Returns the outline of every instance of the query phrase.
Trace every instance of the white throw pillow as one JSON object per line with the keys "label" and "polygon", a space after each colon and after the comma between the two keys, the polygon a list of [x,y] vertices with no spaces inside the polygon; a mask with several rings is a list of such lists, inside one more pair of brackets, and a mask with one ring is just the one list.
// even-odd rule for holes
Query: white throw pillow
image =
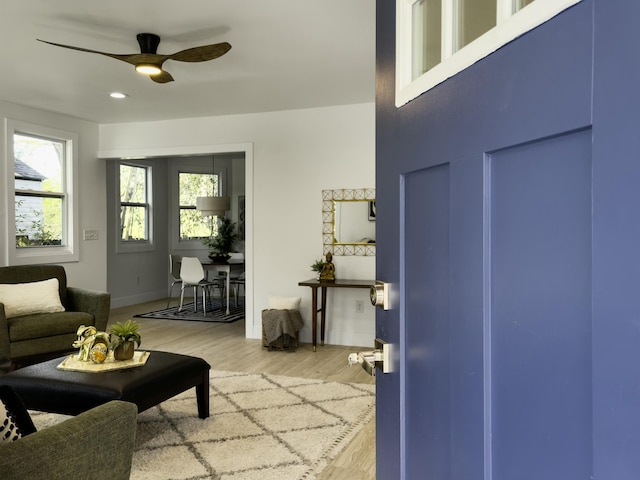
{"label": "white throw pillow", "polygon": [[298,310],[300,305],[301,299],[300,297],[285,297],[269,296],[269,309],[279,309],[294,310]]}
{"label": "white throw pillow", "polygon": [[59,295],[59,283],[57,278],[52,278],[47,280],[35,282],[15,284],[0,284],[0,303],[4,303],[5,315],[8,318],[37,313],[61,312],[65,310],[61,303]]}

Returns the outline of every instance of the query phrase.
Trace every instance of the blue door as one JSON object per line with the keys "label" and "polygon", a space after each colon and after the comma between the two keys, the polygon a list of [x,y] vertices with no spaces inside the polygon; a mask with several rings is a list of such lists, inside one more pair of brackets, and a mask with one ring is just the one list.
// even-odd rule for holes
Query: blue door
{"label": "blue door", "polygon": [[395,42],[395,1],[377,0],[377,92],[376,103],[377,279],[391,284],[391,309],[377,311],[376,336],[397,346],[393,373],[377,375],[377,479],[490,480],[636,480],[640,478],[640,99],[640,2],[617,0],[585,0],[402,107],[394,106]]}

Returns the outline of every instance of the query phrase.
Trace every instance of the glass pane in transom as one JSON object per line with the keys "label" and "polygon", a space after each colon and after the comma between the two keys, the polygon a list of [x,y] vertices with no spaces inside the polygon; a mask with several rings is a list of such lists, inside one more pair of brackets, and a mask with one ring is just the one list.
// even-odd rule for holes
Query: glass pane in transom
{"label": "glass pane in transom", "polygon": [[412,81],[441,62],[442,52],[442,43],[441,0],[417,0],[412,7]]}
{"label": "glass pane in transom", "polygon": [[496,26],[496,17],[497,5],[496,0],[458,0],[455,14],[455,18],[457,35],[457,41],[454,47],[456,51],[462,48],[491,29]]}
{"label": "glass pane in transom", "polygon": [[534,0],[513,0],[513,9],[514,13],[520,10],[526,6],[534,2]]}

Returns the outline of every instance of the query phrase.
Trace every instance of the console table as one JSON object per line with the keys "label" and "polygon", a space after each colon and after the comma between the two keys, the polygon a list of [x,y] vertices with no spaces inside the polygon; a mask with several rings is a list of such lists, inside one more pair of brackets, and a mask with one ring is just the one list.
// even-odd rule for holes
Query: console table
{"label": "console table", "polygon": [[[313,351],[316,352],[317,338],[317,316],[320,312],[321,322],[321,329],[320,344],[324,345],[326,319],[327,291],[328,288],[359,288],[370,289],[375,282],[374,280],[360,280],[338,279],[331,281],[323,281],[316,279],[311,279],[299,282],[298,286],[307,286],[311,288],[312,292],[312,339]],[[320,307],[318,307],[318,292],[319,288],[321,292],[321,300]]]}

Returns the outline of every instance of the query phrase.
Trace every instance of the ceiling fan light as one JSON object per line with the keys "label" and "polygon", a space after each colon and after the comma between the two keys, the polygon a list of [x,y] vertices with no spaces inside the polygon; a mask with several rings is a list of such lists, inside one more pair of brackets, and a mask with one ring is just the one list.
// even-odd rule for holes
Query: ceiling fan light
{"label": "ceiling fan light", "polygon": [[146,64],[139,64],[135,66],[136,71],[139,73],[149,75],[156,75],[162,73],[162,69],[158,66],[153,64],[148,64],[144,63]]}

